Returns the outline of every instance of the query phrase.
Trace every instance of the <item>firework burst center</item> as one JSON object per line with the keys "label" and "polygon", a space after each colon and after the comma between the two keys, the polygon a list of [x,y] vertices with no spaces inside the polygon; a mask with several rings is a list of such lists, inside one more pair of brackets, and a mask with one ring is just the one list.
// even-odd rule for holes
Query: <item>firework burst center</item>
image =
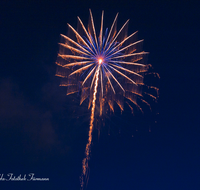
{"label": "firework burst center", "polygon": [[98,58],[98,63],[100,66],[103,62],[103,58]]}

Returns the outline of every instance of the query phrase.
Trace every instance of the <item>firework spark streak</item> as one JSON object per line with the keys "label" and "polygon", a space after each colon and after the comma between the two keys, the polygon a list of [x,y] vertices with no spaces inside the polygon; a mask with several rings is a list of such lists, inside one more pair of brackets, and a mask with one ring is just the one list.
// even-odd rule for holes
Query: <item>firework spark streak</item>
{"label": "firework spark streak", "polygon": [[[78,18],[78,25],[76,30],[69,24],[68,36],[61,34],[61,39],[60,48],[56,64],[58,65],[56,75],[62,78],[60,86],[68,86],[67,95],[72,93],[81,92],[81,96],[80,105],[85,99],[89,99],[88,110],[91,106],[90,129],[89,127],[88,142],[85,151],[85,157],[82,162],[82,167],[81,186],[83,189],[84,183],[84,179],[87,178],[88,163],[90,156],[90,151],[92,139],[93,125],[95,114],[95,107],[99,104],[98,114],[101,116],[107,113],[108,108],[112,112],[114,112],[114,102],[118,105],[122,112],[124,108],[124,97],[130,103],[126,102],[133,112],[133,106],[142,112],[144,112],[137,102],[138,99],[144,104],[150,107],[150,105],[144,98],[142,92],[142,87],[146,87],[143,81],[144,75],[150,67],[144,63],[148,52],[141,51],[143,40],[136,41],[136,36],[137,32],[127,35],[128,24],[129,20],[128,19],[117,33],[117,22],[118,14],[117,14],[109,31],[106,28],[104,36],[103,33],[103,25],[104,11],[102,13],[99,37],[97,37],[92,14],[90,9],[90,15],[88,24],[88,28],[87,30],[79,17]],[[157,96],[148,92],[144,93],[156,101]],[[149,89],[153,89],[157,90],[157,88],[152,86],[146,86]]]}
{"label": "firework spark streak", "polygon": [[[81,186],[83,189],[84,181],[84,177],[86,174],[86,170],[87,172],[89,158],[90,148],[92,140],[92,135],[93,127],[94,117],[95,105],[97,89],[99,77],[99,71],[100,65],[101,64],[99,64],[98,68],[96,72],[95,78],[96,76],[95,83],[94,92],[93,97],[91,113],[90,123],[90,127],[88,137],[88,142],[86,146],[85,153],[86,157],[83,159],[82,164],[83,173],[81,177]],[[101,63],[101,60],[98,61],[100,62],[98,63]]]}

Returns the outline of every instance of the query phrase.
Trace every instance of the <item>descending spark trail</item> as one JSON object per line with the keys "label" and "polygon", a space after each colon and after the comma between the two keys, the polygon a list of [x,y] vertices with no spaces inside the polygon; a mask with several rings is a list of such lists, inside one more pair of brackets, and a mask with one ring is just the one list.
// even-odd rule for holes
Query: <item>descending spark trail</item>
{"label": "descending spark trail", "polygon": [[[100,63],[99,66],[98,66],[95,76],[95,84],[93,96],[92,107],[91,112],[90,125],[88,137],[88,142],[86,146],[85,153],[86,157],[83,159],[82,164],[82,168],[83,172],[81,178],[81,186],[83,189],[84,181],[84,177],[86,177],[87,173],[89,157],[90,152],[90,148],[92,140],[93,124],[94,120],[95,104],[97,91],[99,76],[99,74]],[[99,64],[101,61],[103,60],[99,60]]]}

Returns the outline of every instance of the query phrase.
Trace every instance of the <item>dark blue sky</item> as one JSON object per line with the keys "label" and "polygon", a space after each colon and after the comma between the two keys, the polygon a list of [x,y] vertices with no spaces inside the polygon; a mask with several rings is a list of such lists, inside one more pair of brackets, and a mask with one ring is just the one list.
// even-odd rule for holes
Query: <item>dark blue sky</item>
{"label": "dark blue sky", "polygon": [[102,126],[100,138],[94,131],[94,138],[90,163],[90,177],[87,190],[123,190],[166,190],[187,189],[200,190],[200,150],[199,87],[199,52],[200,34],[199,23],[200,17],[199,8],[200,4],[188,1],[133,1],[122,0],[82,1],[52,1],[20,0],[16,1],[2,0],[0,6],[1,29],[0,34],[1,49],[0,56],[0,174],[14,173],[14,175],[34,173],[36,177],[50,177],[50,182],[10,182],[0,181],[0,189],[41,189],[75,190],[80,188],[79,179],[81,172],[81,163],[84,156],[90,113],[87,109],[87,102],[80,106],[78,95],[66,96],[66,89],[59,87],[60,79],[54,76],[56,69],[55,63],[58,51],[58,44],[60,40],[60,33],[67,34],[67,22],[76,27],[77,15],[87,24],[90,7],[96,23],[100,24],[101,11],[105,10],[105,26],[110,26],[117,12],[119,12],[118,26],[122,26],[130,17],[129,34],[139,29],[138,39],[144,39],[144,50],[150,52],[148,63],[153,65],[155,71],[160,74],[160,97],[158,102],[159,114],[156,124],[151,125],[151,133],[148,129],[149,125],[146,117],[134,118],[128,109],[122,114],[108,115],[105,126]]}

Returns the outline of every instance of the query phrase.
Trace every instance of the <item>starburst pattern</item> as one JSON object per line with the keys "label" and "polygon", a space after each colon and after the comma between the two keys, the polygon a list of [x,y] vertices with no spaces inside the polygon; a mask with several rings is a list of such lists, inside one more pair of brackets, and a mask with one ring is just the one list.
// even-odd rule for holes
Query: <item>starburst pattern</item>
{"label": "starburst pattern", "polygon": [[128,20],[125,23],[117,33],[117,23],[118,13],[116,16],[110,30],[106,29],[103,36],[103,20],[104,14],[102,11],[101,25],[99,35],[97,38],[91,10],[88,26],[87,30],[78,16],[78,26],[76,31],[69,23],[68,37],[61,34],[60,52],[59,52],[57,62],[58,67],[56,75],[63,78],[60,86],[68,86],[67,94],[73,94],[71,93],[81,92],[80,104],[89,97],[89,108],[90,108],[92,101],[94,89],[94,79],[99,65],[100,65],[98,86],[97,101],[100,106],[100,115],[102,114],[103,108],[107,103],[112,111],[114,111],[114,103],[115,101],[122,111],[124,108],[123,97],[127,98],[133,103],[142,111],[141,107],[137,103],[137,98],[141,99],[148,104],[143,98],[142,94],[143,78],[143,74],[148,70],[149,66],[145,64],[145,62],[148,52],[141,51],[143,40],[136,41],[137,31],[127,36]]}
{"label": "starburst pattern", "polygon": [[[56,64],[58,65],[56,75],[62,78],[61,86],[67,86],[68,88],[67,94],[72,94],[77,92],[81,92],[81,97],[80,104],[88,98],[89,100],[88,108],[92,107],[91,111],[90,126],[88,136],[88,142],[85,151],[85,158],[83,159],[82,166],[81,186],[83,189],[84,181],[87,177],[88,163],[91,148],[94,116],[96,104],[100,106],[99,113],[100,117],[105,110],[104,107],[109,107],[114,113],[114,101],[118,105],[122,112],[124,108],[124,97],[134,104],[142,113],[142,109],[137,102],[138,98],[151,109],[150,104],[143,98],[142,91],[144,74],[148,71],[149,67],[145,62],[148,52],[141,51],[143,40],[136,41],[137,31],[127,36],[128,23],[128,19],[118,32],[117,29],[117,23],[118,13],[116,16],[110,29],[111,30],[106,29],[103,36],[103,24],[104,12],[102,12],[100,31],[97,37],[92,14],[90,9],[90,15],[87,30],[79,17],[78,18],[78,26],[76,31],[69,23],[68,36],[61,34],[61,39],[60,48]],[[146,92],[144,93],[156,101],[156,95]],[[151,86],[146,86],[149,89],[155,89],[158,93],[158,88]],[[128,106],[133,110],[132,106],[127,102]]]}

